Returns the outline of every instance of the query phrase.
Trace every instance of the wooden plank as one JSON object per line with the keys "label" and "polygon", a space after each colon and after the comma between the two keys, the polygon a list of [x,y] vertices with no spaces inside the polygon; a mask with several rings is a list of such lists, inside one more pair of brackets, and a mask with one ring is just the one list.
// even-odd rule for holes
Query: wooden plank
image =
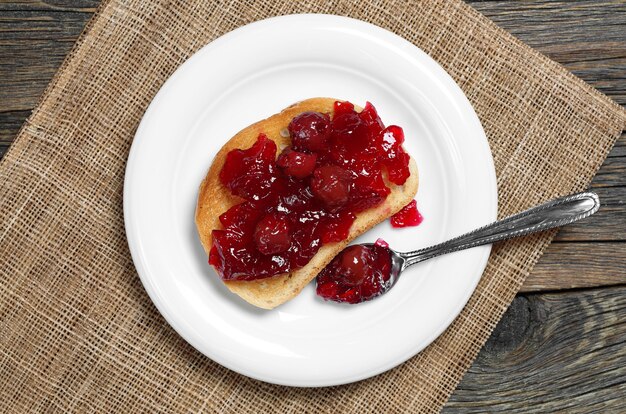
{"label": "wooden plank", "polygon": [[556,412],[579,413],[626,413],[626,306],[626,286],[555,294],[527,295],[516,298],[443,410],[444,413],[551,413]]}
{"label": "wooden plank", "polygon": [[30,11],[41,10],[61,12],[87,12],[94,13],[100,2],[100,0],[59,0],[49,1],[27,0],[6,0],[0,3],[0,11]]}
{"label": "wooden plank", "polygon": [[529,276],[520,292],[528,292],[546,290],[555,290],[581,288],[621,284],[626,284],[626,243],[622,242],[570,243],[561,243],[557,242],[550,245]]}
{"label": "wooden plank", "polygon": [[564,227],[560,230],[555,239],[555,242],[563,242],[570,241],[574,242],[587,241],[603,242],[614,241],[621,241],[626,240],[626,187],[598,187],[592,186],[591,189],[599,195],[601,203],[601,208],[597,213],[588,218]]}
{"label": "wooden plank", "polygon": [[612,157],[606,159],[601,168],[593,179],[591,184],[592,188],[615,187],[621,187],[626,186],[626,157]]}
{"label": "wooden plank", "polygon": [[0,112],[0,145],[10,145],[24,122],[30,115],[31,111],[10,111],[8,112]]}
{"label": "wooden plank", "polygon": [[92,13],[59,12],[53,11],[4,11],[0,9],[0,78],[0,112],[31,110],[69,51]]}

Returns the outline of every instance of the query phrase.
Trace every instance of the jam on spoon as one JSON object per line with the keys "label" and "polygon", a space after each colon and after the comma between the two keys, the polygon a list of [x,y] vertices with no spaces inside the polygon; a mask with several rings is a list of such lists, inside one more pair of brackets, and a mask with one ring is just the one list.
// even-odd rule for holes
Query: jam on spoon
{"label": "jam on spoon", "polygon": [[569,224],[594,214],[600,206],[598,196],[592,192],[585,192],[556,199],[480,228],[471,232],[437,245],[412,252],[403,253],[392,250],[383,242],[349,246],[337,255],[317,277],[317,294],[327,300],[354,304],[372,299],[389,291],[396,283],[402,271],[412,265],[440,255],[525,235]]}
{"label": "jam on spoon", "polygon": [[353,245],[346,248],[335,257],[331,262],[317,277],[317,294],[325,299],[340,302],[345,302],[353,304],[372,299],[389,288],[391,272],[391,250],[383,243],[369,244]]}

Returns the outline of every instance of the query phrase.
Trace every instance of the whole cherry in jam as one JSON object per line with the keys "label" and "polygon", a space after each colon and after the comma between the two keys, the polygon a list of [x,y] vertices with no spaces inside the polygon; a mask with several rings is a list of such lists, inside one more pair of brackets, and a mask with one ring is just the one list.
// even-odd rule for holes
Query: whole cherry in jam
{"label": "whole cherry in jam", "polygon": [[317,286],[316,291],[318,295],[327,300],[354,304],[372,299],[386,291],[391,283],[391,255],[388,247],[378,244],[366,244],[362,245],[353,245],[346,248],[327,265],[317,277]]}
{"label": "whole cherry in jam", "polygon": [[361,245],[354,245],[346,248],[340,257],[340,262],[338,266],[341,270],[341,274],[339,276],[341,282],[348,286],[357,286],[363,283],[372,269],[369,268],[371,255],[370,249]]}
{"label": "whole cherry in jam", "polygon": [[351,182],[351,174],[345,169],[339,166],[333,165],[326,165],[315,169],[311,183],[312,192],[330,209],[335,210],[348,202]]}
{"label": "whole cherry in jam", "polygon": [[313,152],[318,151],[322,151],[328,146],[326,142],[331,133],[330,124],[330,117],[326,114],[308,111],[298,115],[289,124],[288,129],[294,148]]}
{"label": "whole cherry in jam", "polygon": [[277,159],[277,165],[283,169],[284,174],[301,179],[306,177],[312,174],[315,168],[317,156],[315,153],[309,154],[293,150],[291,147],[286,147]]}
{"label": "whole cherry in jam", "polygon": [[[350,102],[335,102],[332,115],[318,112],[303,112],[292,119],[288,127],[291,143],[279,154],[274,141],[262,133],[250,148],[232,150],[227,155],[219,176],[221,183],[241,201],[219,217],[223,228],[212,232],[213,245],[209,255],[209,261],[224,280],[255,280],[285,273],[305,266],[324,244],[345,240],[358,213],[382,204],[391,191],[384,178],[397,185],[403,185],[410,173],[408,166],[409,157],[401,146],[404,139],[402,129],[396,126],[385,127],[373,106],[368,102],[360,113],[356,111]],[[361,296],[373,292],[375,286],[370,282],[354,283]],[[373,260],[369,256],[362,261],[369,263]]]}

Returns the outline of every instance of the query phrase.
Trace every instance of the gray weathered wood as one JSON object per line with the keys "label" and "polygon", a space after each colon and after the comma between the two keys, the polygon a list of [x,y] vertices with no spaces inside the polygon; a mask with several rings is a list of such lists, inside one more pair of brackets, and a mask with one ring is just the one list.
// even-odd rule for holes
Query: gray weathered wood
{"label": "gray weathered wood", "polygon": [[53,11],[66,13],[73,12],[85,12],[94,13],[100,2],[99,0],[55,0],[51,1],[29,0],[2,0],[0,3],[0,12],[5,11],[42,11],[40,10]]}
{"label": "gray weathered wood", "polygon": [[626,240],[626,187],[617,186],[609,187],[599,187],[592,185],[591,189],[599,195],[601,202],[601,208],[597,213],[589,218],[567,226],[560,229],[555,239],[558,242],[569,242],[592,241],[592,242],[621,241]]}
{"label": "gray weathered wood", "polygon": [[626,413],[626,296],[626,286],[552,294],[528,295],[516,298],[444,409],[445,413],[551,413],[556,412],[579,413]]}
{"label": "gray weathered wood", "polygon": [[28,117],[32,111],[26,110],[28,111],[16,111],[0,112],[0,147],[8,147],[13,140],[24,122]]}
{"label": "gray weathered wood", "polygon": [[545,252],[543,256],[527,279],[521,291],[525,292],[547,290],[568,289],[621,284],[626,284],[626,243],[619,242],[598,242],[594,243],[584,242],[575,243],[559,242],[552,243]]}
{"label": "gray weathered wood", "polygon": [[595,177],[592,182],[593,186],[597,188],[600,187],[621,187],[626,186],[626,157],[610,157],[612,158],[607,158]]}
{"label": "gray weathered wood", "polygon": [[1,3],[0,8],[0,77],[0,112],[29,110],[33,108],[41,94],[71,48],[93,12],[94,8],[65,8],[61,6],[54,7],[50,4],[38,3],[25,4]]}

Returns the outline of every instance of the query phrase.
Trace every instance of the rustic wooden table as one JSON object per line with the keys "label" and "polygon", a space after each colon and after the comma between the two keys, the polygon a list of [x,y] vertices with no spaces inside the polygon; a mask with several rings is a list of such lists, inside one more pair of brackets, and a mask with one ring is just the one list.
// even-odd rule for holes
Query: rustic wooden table
{"label": "rustic wooden table", "polygon": [[[623,134],[590,186],[600,195],[603,206],[596,216],[562,230],[527,280],[523,292],[519,294],[445,408],[445,413],[522,412],[626,412],[626,134]],[[626,1],[477,1],[468,2],[502,27],[558,62],[621,104],[626,104]],[[0,0],[0,157],[3,155],[98,4],[98,0]]]}

